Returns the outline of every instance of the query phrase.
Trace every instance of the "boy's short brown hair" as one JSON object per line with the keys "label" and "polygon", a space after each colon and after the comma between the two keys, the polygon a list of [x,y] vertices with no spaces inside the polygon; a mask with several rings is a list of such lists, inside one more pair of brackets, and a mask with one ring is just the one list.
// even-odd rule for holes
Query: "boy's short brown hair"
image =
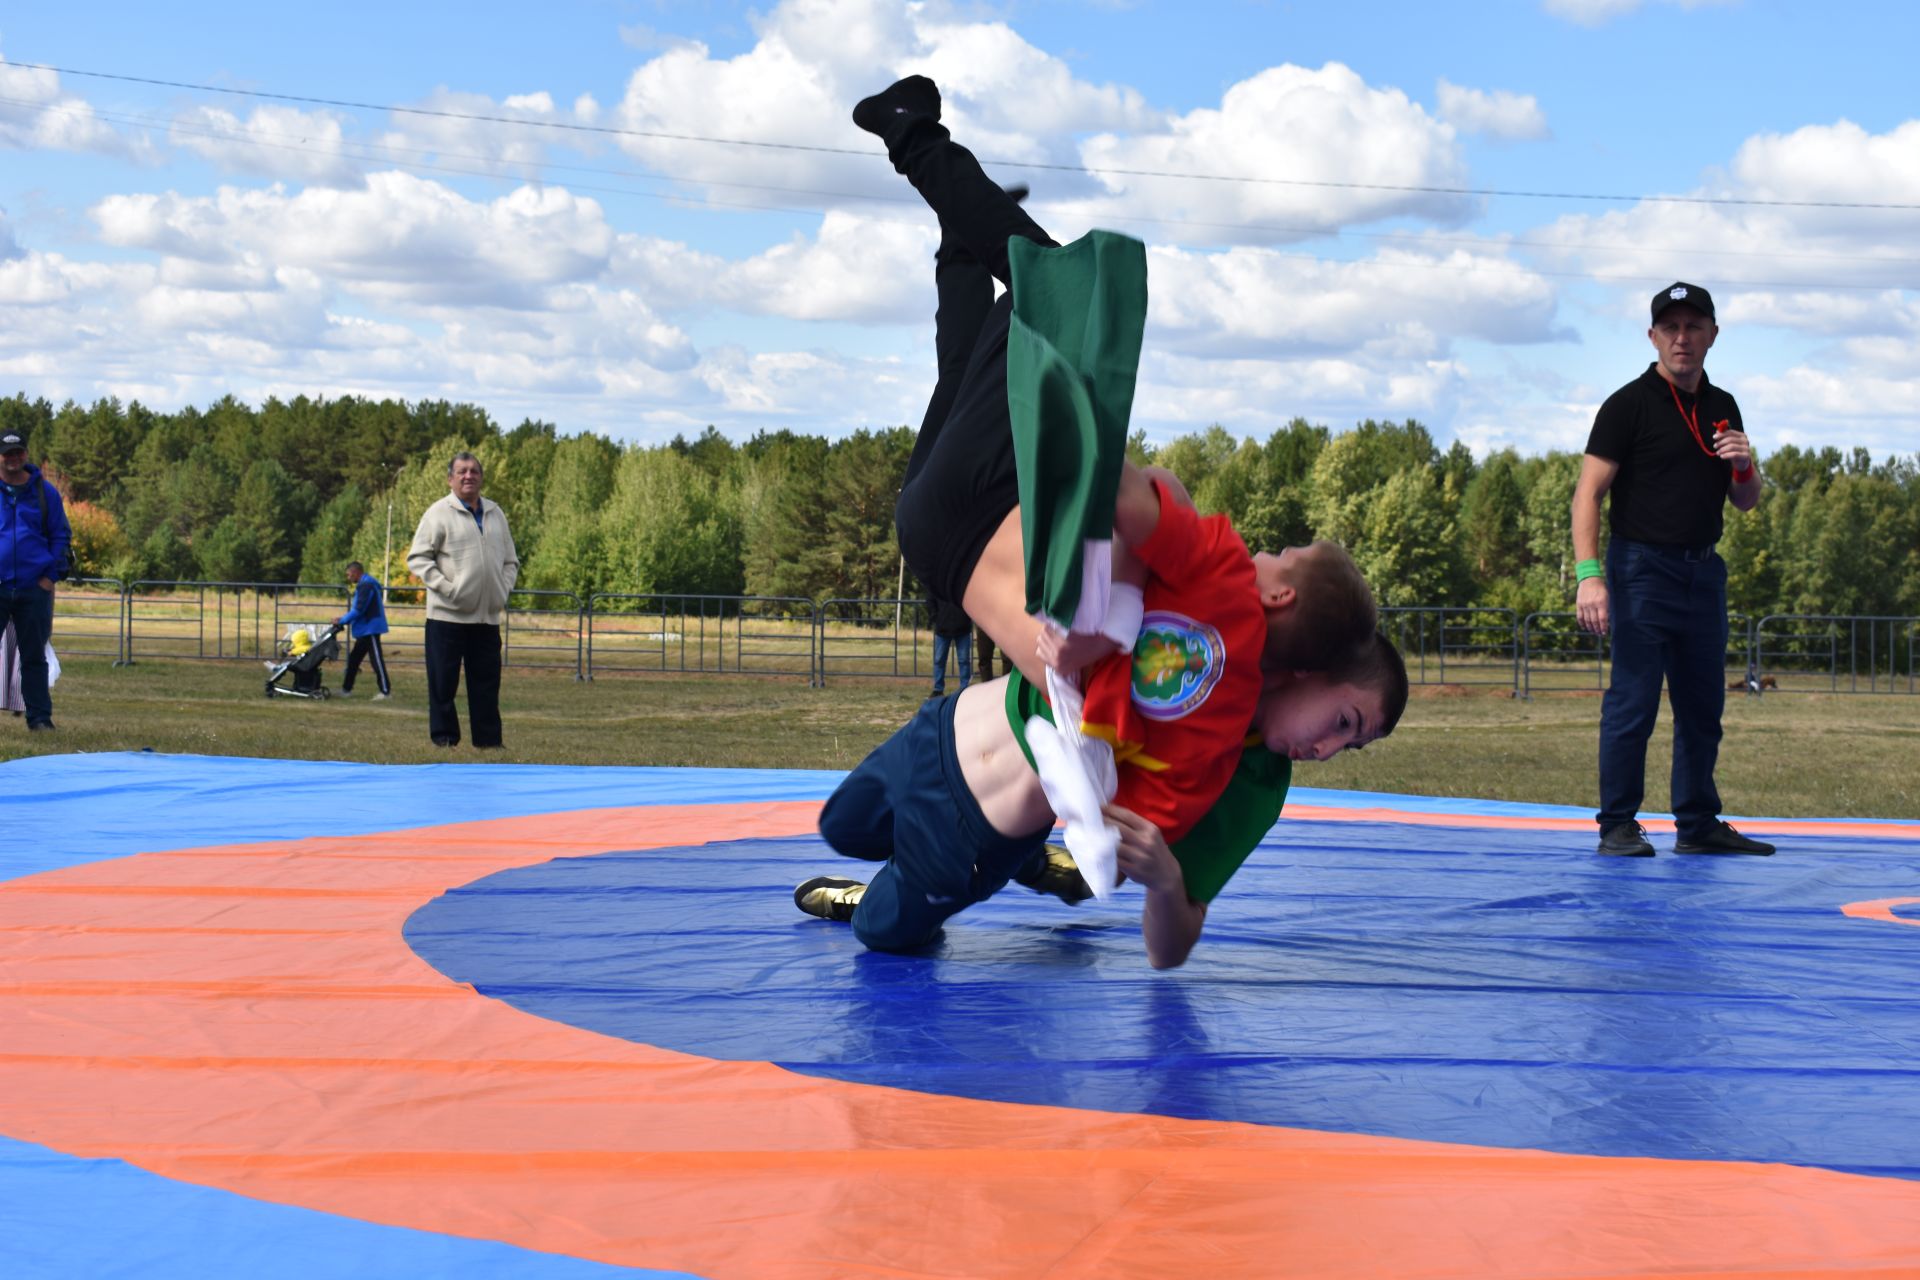
{"label": "boy's short brown hair", "polygon": [[1375,738],[1385,737],[1393,731],[1404,712],[1409,696],[1409,681],[1404,660],[1394,643],[1381,632],[1373,631],[1358,645],[1339,657],[1326,671],[1331,682],[1350,684],[1359,689],[1379,692],[1382,700],[1382,715]]}
{"label": "boy's short brown hair", "polygon": [[1378,625],[1378,613],[1371,590],[1347,549],[1333,541],[1319,540],[1285,558],[1283,577],[1296,593],[1294,603],[1282,613],[1269,616],[1267,642],[1263,665],[1271,668],[1325,671],[1358,649]]}

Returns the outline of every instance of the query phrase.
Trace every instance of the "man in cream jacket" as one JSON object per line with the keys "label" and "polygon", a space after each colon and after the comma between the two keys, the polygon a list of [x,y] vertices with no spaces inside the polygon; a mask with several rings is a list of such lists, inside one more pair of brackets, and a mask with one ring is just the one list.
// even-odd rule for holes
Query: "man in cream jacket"
{"label": "man in cream jacket", "polygon": [[506,517],[498,505],[481,497],[483,466],[474,454],[462,451],[453,455],[448,471],[450,494],[428,507],[419,523],[406,562],[428,591],[425,648],[432,742],[448,748],[459,744],[461,734],[455,701],[464,664],[473,746],[484,749],[502,747],[502,728],[498,702],[502,653],[500,621],[518,574],[519,562]]}

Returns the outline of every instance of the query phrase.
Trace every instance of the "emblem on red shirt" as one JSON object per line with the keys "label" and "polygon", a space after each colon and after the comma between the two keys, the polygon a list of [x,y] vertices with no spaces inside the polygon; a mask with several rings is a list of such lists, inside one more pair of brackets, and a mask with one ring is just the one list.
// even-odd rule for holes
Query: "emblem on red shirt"
{"label": "emblem on red shirt", "polygon": [[1147,611],[1134,651],[1131,699],[1142,715],[1154,720],[1173,720],[1186,716],[1202,705],[1225,672],[1225,647],[1218,629],[1174,611]]}

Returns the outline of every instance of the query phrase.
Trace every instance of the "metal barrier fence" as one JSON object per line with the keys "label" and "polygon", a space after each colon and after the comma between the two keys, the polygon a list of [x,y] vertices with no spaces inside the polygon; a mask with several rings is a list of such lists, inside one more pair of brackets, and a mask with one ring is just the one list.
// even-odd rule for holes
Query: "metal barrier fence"
{"label": "metal barrier fence", "polygon": [[816,616],[817,682],[823,686],[828,675],[931,680],[932,625],[926,602],[896,598],[859,599],[833,598],[821,601]]}
{"label": "metal barrier fence", "polygon": [[[1535,690],[1605,689],[1610,662],[1610,635],[1592,635],[1578,627],[1576,613],[1555,611],[1530,613],[1521,624],[1517,696],[1529,699]],[[1746,614],[1730,614],[1725,669],[1744,678],[1752,658],[1752,624]]]}
{"label": "metal barrier fence", "polygon": [[1502,608],[1401,607],[1381,608],[1381,629],[1397,644],[1406,662],[1411,683],[1420,684],[1495,685],[1513,689],[1519,681],[1520,645],[1514,610]]}
{"label": "metal barrier fence", "polygon": [[118,579],[67,579],[58,586],[55,599],[56,613],[61,622],[60,652],[68,656],[107,657],[120,666],[126,658],[124,617],[126,593],[125,584]]}
{"label": "metal barrier fence", "polygon": [[[804,675],[815,686],[833,677],[929,680],[933,640],[926,601],[891,598],[832,598],[596,593],[584,600],[573,592],[514,590],[502,622],[503,662],[508,666],[572,671],[577,679],[640,673]],[[130,663],[143,659],[272,660],[289,626],[332,622],[351,600],[347,584],[80,580],[63,585],[55,601],[60,652]],[[1541,611],[1519,618],[1507,608],[1424,606],[1381,609],[1382,627],[1403,651],[1412,683],[1503,687],[1524,698],[1538,691],[1605,688],[1609,660],[1608,640],[1579,630],[1572,612]],[[1727,659],[1730,688],[1743,682],[1749,669],[1769,678],[1768,692],[1920,693],[1920,617],[1734,614],[1730,619]],[[423,588],[388,588],[388,661],[423,662],[425,611]]]}
{"label": "metal barrier fence", "polygon": [[734,596],[597,593],[589,598],[582,619],[585,677],[635,672],[803,675],[817,684],[816,637],[819,613],[813,601],[801,598]]}
{"label": "metal barrier fence", "polygon": [[[1773,677],[1779,692],[1812,691],[1835,693],[1914,693],[1920,689],[1920,666],[1916,666],[1916,653],[1920,651],[1920,620],[1912,617],[1783,615],[1761,617],[1752,630],[1751,659],[1757,670]],[[1826,687],[1819,687],[1823,663]],[[1841,689],[1843,663],[1846,687]]]}

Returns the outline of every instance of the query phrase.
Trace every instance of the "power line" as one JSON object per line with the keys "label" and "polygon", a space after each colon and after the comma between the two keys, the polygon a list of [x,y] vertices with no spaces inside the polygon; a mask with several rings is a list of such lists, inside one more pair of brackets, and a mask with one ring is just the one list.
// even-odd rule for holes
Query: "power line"
{"label": "power line", "polygon": [[[1368,240],[1422,248],[1442,245],[1489,251],[1522,248],[1567,252],[1662,255],[1692,259],[1705,256],[1753,260],[1851,263],[1887,267],[1920,267],[1920,259],[1873,255],[1774,253],[1674,246],[1600,245],[1563,241],[1483,238],[1399,232],[1374,232],[1138,216],[1109,212],[1103,220],[1140,226],[1198,227],[1209,230]],[[223,129],[176,120],[86,107],[83,111],[95,119],[275,150],[383,162],[407,171],[479,178],[502,178],[500,170],[533,165],[494,156],[342,139],[337,150],[287,140],[306,137],[251,126]],[[840,191],[733,182],[541,160],[540,169],[741,190],[771,192],[919,207],[920,200]],[[1264,251],[1301,261],[1357,266],[1370,265],[1464,271],[1481,271],[1521,265],[1486,259],[1469,264],[1428,261],[1375,262],[1270,248]],[[799,215],[823,212],[819,207],[718,199],[710,194],[699,198],[703,206]],[[691,199],[672,193],[569,180],[568,190],[668,201]],[[1882,281],[1869,284],[1771,281],[1746,283],[1753,287],[1873,290],[1904,287]],[[1530,273],[1544,277],[1608,282],[1614,279],[1589,272],[1561,272],[1525,267]],[[83,110],[0,96],[0,104],[80,114]],[[923,219],[877,218],[900,225],[918,225]],[[445,163],[449,158],[497,168],[473,168]]]}
{"label": "power line", "polygon": [[[1440,195],[1624,203],[1658,203],[1717,206],[1917,211],[1918,203],[1762,199],[1758,198],[1591,193],[1411,184],[1367,183],[1074,165],[995,159],[982,162],[999,167],[1093,175],[1103,174],[1209,182]],[[23,62],[0,64],[66,75],[353,110],[366,110],[606,136],[875,158],[871,150],[810,144],[677,133],[382,104],[237,88]]]}

